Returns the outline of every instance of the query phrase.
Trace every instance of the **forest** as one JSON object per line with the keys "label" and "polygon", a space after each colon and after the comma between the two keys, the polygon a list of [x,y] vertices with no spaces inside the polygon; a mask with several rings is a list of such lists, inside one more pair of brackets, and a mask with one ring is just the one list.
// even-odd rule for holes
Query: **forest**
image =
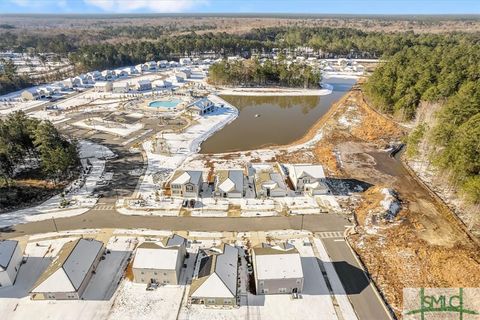
{"label": "forest", "polygon": [[[480,41],[470,41],[466,39],[458,44],[451,43],[446,36],[444,41],[427,45],[421,44],[402,49],[377,68],[366,84],[365,89],[372,103],[382,111],[392,115],[401,120],[411,120],[416,117],[419,106],[426,102],[430,107],[439,106],[435,113],[421,121],[408,138],[407,156],[415,157],[421,152],[429,155],[429,159],[433,165],[440,169],[451,182],[459,188],[471,203],[480,203]],[[426,150],[418,149],[422,142],[427,146]]]}
{"label": "forest", "polygon": [[[75,141],[70,141],[63,137],[49,121],[42,121],[32,118],[27,117],[24,112],[16,112],[11,114],[4,120],[0,119],[0,175],[3,180],[2,188],[4,187],[9,188],[16,176],[22,172],[24,167],[35,168],[40,168],[41,178],[50,179],[54,181],[59,181],[70,178],[75,174],[80,163],[77,151],[77,145]],[[25,166],[28,162],[29,166]]]}
{"label": "forest", "polygon": [[273,85],[302,88],[318,88],[320,83],[321,77],[320,72],[305,64],[295,63],[287,64],[285,60],[281,59],[277,61],[267,60],[265,63],[261,64],[258,59],[243,60],[230,62],[225,60],[212,65],[209,70],[208,82],[214,85],[266,86]]}

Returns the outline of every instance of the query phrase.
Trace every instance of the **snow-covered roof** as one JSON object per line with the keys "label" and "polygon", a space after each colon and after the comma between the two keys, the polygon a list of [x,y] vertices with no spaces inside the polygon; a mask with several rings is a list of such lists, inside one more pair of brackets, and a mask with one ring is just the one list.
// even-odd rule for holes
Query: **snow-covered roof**
{"label": "snow-covered roof", "polygon": [[218,189],[223,192],[243,192],[244,178],[243,170],[239,169],[233,169],[229,170],[221,170],[217,171],[218,183]]}
{"label": "snow-covered roof", "polygon": [[281,279],[290,279],[303,278],[303,273],[300,254],[296,249],[288,246],[284,247],[275,246],[275,247],[266,248],[262,247],[253,249],[254,253],[254,266],[257,278],[258,280]]}
{"label": "snow-covered roof", "polygon": [[113,84],[113,88],[127,88],[129,87],[129,83],[127,82],[114,82]]}
{"label": "snow-covered roof", "polygon": [[111,82],[105,81],[97,81],[96,83],[95,81],[94,87],[104,87],[110,84],[111,84]]}
{"label": "snow-covered roof", "polygon": [[174,176],[172,181],[171,184],[178,184],[182,185],[188,183],[188,182],[192,183],[196,185],[200,184],[201,181],[202,171],[196,171],[190,170],[188,171],[177,171]]}
{"label": "snow-covered roof", "polygon": [[138,80],[137,83],[139,85],[147,85],[151,84],[151,81],[146,79],[141,79],[143,80]]}
{"label": "snow-covered roof", "polygon": [[0,240],[0,271],[4,271],[7,269],[10,262],[17,246],[18,245],[18,241],[12,240]]}
{"label": "snow-covered roof", "polygon": [[195,297],[229,298],[233,298],[236,296],[237,288],[238,254],[238,249],[227,244],[222,244],[222,253],[212,253],[201,260],[199,274],[198,278],[193,280],[191,287],[190,296]]}
{"label": "snow-covered roof", "polygon": [[151,243],[145,242],[137,248],[135,258],[133,264],[133,268],[140,269],[172,270],[176,269],[177,260],[179,255],[179,247],[165,248],[159,244],[150,242]]}
{"label": "snow-covered roof", "polygon": [[290,177],[291,177],[296,180],[301,177],[305,175],[309,175],[311,177],[315,179],[324,179],[325,177],[324,171],[322,166],[320,165],[304,164],[290,164],[292,165],[287,165],[289,172]]}
{"label": "snow-covered roof", "polygon": [[79,239],[69,242],[64,245],[55,259],[37,281],[32,290],[33,293],[42,292],[73,292],[77,291],[85,279],[89,271],[97,256],[103,247],[103,243],[99,241],[91,239]]}
{"label": "snow-covered roof", "polygon": [[210,100],[207,98],[202,98],[200,99],[195,101],[188,106],[190,108],[195,108],[199,110],[203,110],[215,104]]}

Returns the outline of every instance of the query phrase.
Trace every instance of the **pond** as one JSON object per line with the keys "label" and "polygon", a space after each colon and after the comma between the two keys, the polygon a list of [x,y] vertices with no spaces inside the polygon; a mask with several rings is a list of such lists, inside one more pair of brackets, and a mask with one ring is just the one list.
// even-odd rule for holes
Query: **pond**
{"label": "pond", "polygon": [[327,82],[333,86],[333,91],[330,95],[318,96],[220,96],[225,100],[240,110],[238,118],[208,139],[202,144],[200,153],[218,153],[251,150],[273,145],[284,145],[301,138],[329,109],[337,101],[354,85],[355,79],[344,79],[332,78]]}

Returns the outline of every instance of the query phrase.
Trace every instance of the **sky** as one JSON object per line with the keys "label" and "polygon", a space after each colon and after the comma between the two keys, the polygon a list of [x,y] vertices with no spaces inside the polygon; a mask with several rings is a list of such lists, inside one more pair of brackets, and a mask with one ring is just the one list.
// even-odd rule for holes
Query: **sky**
{"label": "sky", "polygon": [[67,14],[84,13],[102,14],[107,13],[297,13],[320,14],[480,14],[480,0],[349,0],[220,0],[0,0],[0,13],[63,13]]}

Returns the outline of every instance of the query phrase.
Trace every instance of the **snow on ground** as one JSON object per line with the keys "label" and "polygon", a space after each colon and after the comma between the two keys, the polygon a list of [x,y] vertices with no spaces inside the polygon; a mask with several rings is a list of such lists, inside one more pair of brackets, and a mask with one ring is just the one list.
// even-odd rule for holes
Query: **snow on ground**
{"label": "snow on ground", "polygon": [[90,118],[90,123],[86,120],[84,120],[73,123],[73,125],[82,128],[91,129],[125,137],[143,128],[143,124],[139,122],[132,124],[125,124],[108,121],[98,117]]}
{"label": "snow on ground", "polygon": [[[54,196],[37,206],[2,214],[0,220],[1,227],[33,221],[37,221],[54,218],[68,217],[82,214],[89,210],[96,204],[98,199],[91,195],[100,181],[104,179],[105,160],[96,157],[107,158],[113,156],[113,152],[104,146],[87,141],[79,141],[79,157],[84,168],[88,167],[87,159],[91,166],[89,173],[84,176],[84,183],[79,180],[75,181],[64,190],[71,190],[65,193],[64,199],[59,195]],[[64,200],[71,203],[63,208],[60,206]]]}
{"label": "snow on ground", "polygon": [[146,235],[161,236],[163,237],[172,235],[172,231],[163,230],[143,229],[115,229],[113,232],[114,235],[124,234],[125,235]]}
{"label": "snow on ground", "polygon": [[152,152],[152,141],[147,141],[143,143],[148,162],[147,170],[136,193],[144,200],[155,199],[155,192],[160,188],[153,180],[153,174],[160,172],[172,172],[183,164],[187,158],[197,152],[201,143],[211,135],[236,118],[238,114],[238,110],[218,97],[214,96],[208,97],[214,102],[223,104],[224,108],[217,108],[214,112],[204,116],[197,116],[195,119],[195,124],[189,127],[183,133],[163,133],[161,135],[166,142],[169,155],[157,154]]}
{"label": "snow on ground", "polygon": [[108,319],[137,320],[149,320],[153,319],[172,320],[177,319],[177,313],[180,306],[184,290],[183,286],[165,286],[153,291],[146,291],[146,285],[134,283],[129,281],[124,281],[121,285]]}
{"label": "snow on ground", "polygon": [[27,319],[45,320],[49,319],[60,320],[101,319],[105,319],[111,304],[107,301],[36,301],[30,300],[28,294],[34,284],[56,255],[61,248],[65,243],[74,239],[70,237],[51,240],[32,242],[28,244],[25,250],[26,263],[21,266],[14,286],[10,287],[0,288],[0,319],[16,319],[20,320]]}

